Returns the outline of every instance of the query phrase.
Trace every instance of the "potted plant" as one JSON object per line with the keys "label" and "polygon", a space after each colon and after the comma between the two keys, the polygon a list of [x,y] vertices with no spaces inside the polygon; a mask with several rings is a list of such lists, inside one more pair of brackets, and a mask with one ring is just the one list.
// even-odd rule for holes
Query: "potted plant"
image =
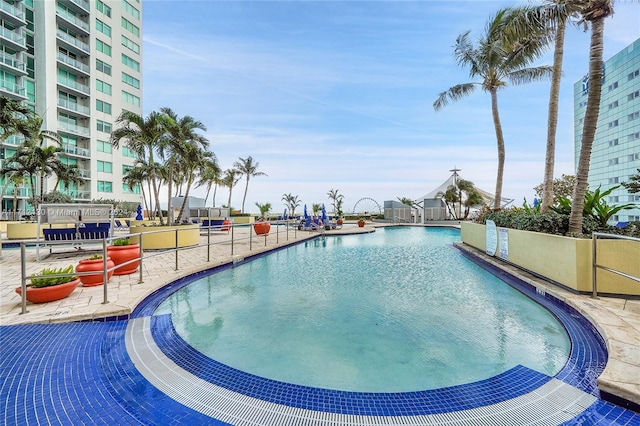
{"label": "potted plant", "polygon": [[[84,287],[100,285],[104,283],[104,260],[102,254],[96,254],[87,259],[81,259],[75,269],[76,273],[89,272],[95,272],[94,274],[88,275],[84,275],[78,276]],[[107,257],[107,268],[109,271],[107,275],[107,281],[112,277],[114,272],[112,268],[116,265],[110,257]]]}
{"label": "potted plant", "polygon": [[116,268],[113,272],[116,275],[124,275],[133,273],[137,271],[140,264],[139,258],[141,257],[140,244],[138,243],[131,243],[128,238],[120,238],[113,240],[112,245],[107,246],[107,254],[113,261],[116,266],[120,265],[124,263],[138,259],[138,260]]}
{"label": "potted plant", "polygon": [[365,222],[364,218],[360,218],[357,223],[358,225],[358,227],[363,227],[365,226]]}
{"label": "potted plant", "polygon": [[266,216],[271,208],[271,203],[266,203],[262,204],[257,202],[255,204],[259,209],[261,215],[257,222],[254,223],[253,227],[256,235],[264,235],[269,233],[271,226],[269,222],[266,217]]}
{"label": "potted plant", "polygon": [[[32,303],[45,303],[62,299],[70,295],[81,281],[75,276],[73,265],[63,268],[45,268],[38,273],[37,276],[31,279],[31,283],[26,287],[26,299]],[[15,288],[17,294],[22,295],[22,287]],[[51,277],[48,275],[63,275],[58,277]]]}

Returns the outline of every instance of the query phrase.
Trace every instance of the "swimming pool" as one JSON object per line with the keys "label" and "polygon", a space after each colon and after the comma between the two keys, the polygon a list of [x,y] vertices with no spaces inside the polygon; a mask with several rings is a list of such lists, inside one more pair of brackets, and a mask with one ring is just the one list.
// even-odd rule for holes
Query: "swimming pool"
{"label": "swimming pool", "polygon": [[520,364],[552,377],[565,365],[571,344],[563,327],[550,312],[465,258],[450,244],[460,238],[456,229],[396,227],[379,230],[374,234],[322,238],[291,247],[200,279],[174,293],[157,308],[156,315],[170,314],[177,333],[190,345],[207,356],[231,367],[262,377],[305,386],[363,392],[404,392],[445,387],[482,380],[502,373]]}

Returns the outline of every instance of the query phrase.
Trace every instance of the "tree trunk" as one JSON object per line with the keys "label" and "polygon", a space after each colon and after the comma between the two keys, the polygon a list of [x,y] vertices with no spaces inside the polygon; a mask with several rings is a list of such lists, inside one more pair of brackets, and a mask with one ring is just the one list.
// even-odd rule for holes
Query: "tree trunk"
{"label": "tree trunk", "polygon": [[592,21],[589,66],[589,82],[587,102],[577,171],[576,176],[576,182],[572,198],[572,206],[569,221],[569,228],[568,232],[577,234],[582,232],[584,199],[588,184],[588,179],[591,153],[596,130],[600,107],[601,93],[602,88],[603,46],[604,18],[597,18]]}
{"label": "tree trunk", "polygon": [[494,204],[493,209],[497,210],[501,208],[502,189],[505,158],[505,150],[503,134],[498,110],[497,95],[497,89],[491,89],[492,112],[497,142],[498,154],[498,163],[495,194],[494,197]]}
{"label": "tree trunk", "polygon": [[548,127],[543,191],[540,209],[540,213],[547,213],[553,202],[554,197],[553,184],[555,160],[555,153],[556,135],[558,115],[558,103],[562,73],[563,53],[566,23],[566,21],[563,21],[558,24],[555,37],[555,45],[553,71],[548,112]]}
{"label": "tree trunk", "polygon": [[190,172],[183,201],[178,215],[178,219],[181,220],[183,213],[185,209],[188,197],[193,180],[194,174]]}
{"label": "tree trunk", "polygon": [[244,213],[244,209],[246,197],[248,189],[249,180],[249,176],[247,175],[246,183],[245,188],[245,189],[243,197],[242,206],[242,213]]}

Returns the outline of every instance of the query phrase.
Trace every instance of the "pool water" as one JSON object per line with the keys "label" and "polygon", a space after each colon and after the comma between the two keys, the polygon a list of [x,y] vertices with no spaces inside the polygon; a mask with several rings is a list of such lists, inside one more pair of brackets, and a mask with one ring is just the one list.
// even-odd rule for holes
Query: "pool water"
{"label": "pool water", "polygon": [[203,278],[170,295],[156,310],[156,314],[171,314],[176,332],[192,346],[213,359],[246,372],[271,379],[307,386],[362,392],[402,392],[440,388],[486,379],[520,364],[548,375],[556,374],[566,362],[571,346],[565,329],[551,313],[463,256],[451,243],[460,239],[459,230],[446,228],[395,227],[379,229],[374,234],[333,236],[311,240]]}

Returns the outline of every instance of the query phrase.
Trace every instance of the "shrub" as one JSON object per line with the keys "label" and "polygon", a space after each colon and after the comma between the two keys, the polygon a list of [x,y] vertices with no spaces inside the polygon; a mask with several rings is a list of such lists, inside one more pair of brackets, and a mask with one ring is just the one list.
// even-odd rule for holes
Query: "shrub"
{"label": "shrub", "polygon": [[[35,277],[31,279],[31,287],[35,288],[39,288],[58,285],[67,283],[72,281],[76,279],[75,272],[73,265],[69,265],[68,267],[64,268],[45,268]],[[54,275],[57,274],[67,274],[60,277],[50,277],[47,275]]]}

